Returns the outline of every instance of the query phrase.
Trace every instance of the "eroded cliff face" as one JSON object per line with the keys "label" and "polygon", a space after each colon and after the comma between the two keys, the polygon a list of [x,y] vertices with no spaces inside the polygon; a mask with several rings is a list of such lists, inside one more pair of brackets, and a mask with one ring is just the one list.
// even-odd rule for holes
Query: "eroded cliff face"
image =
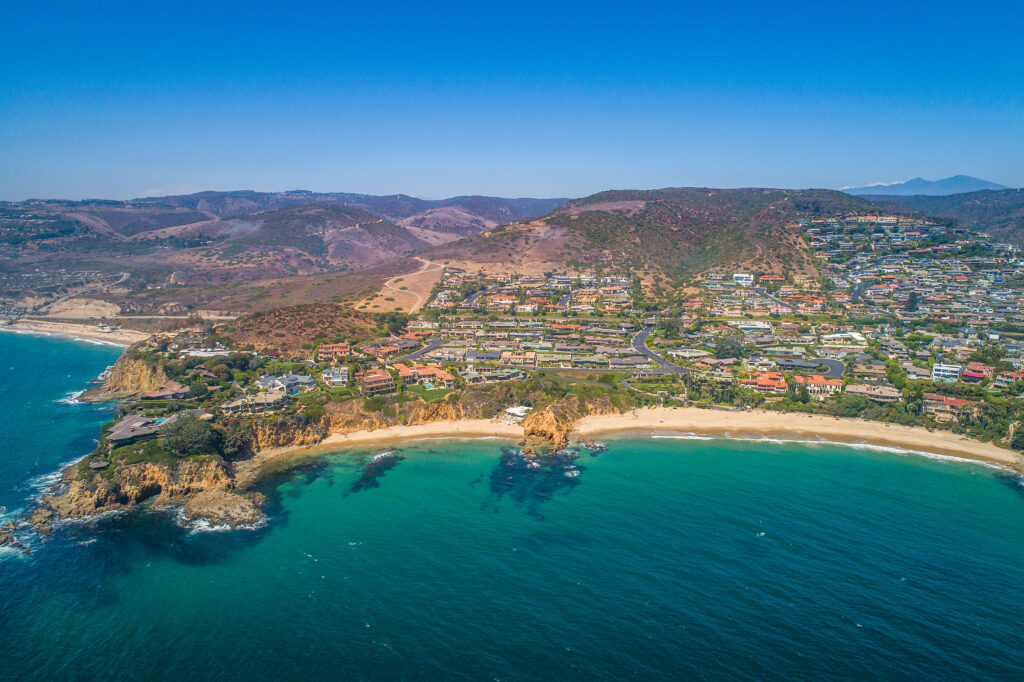
{"label": "eroded cliff face", "polygon": [[295,418],[284,418],[272,421],[261,421],[252,423],[251,438],[252,451],[257,452],[272,448],[315,445],[323,440],[329,434],[329,425],[325,419],[311,421]]}
{"label": "eroded cliff face", "polygon": [[[210,459],[184,461],[173,466],[151,462],[145,462],[120,466],[108,473],[76,470],[69,472],[65,488],[56,494],[46,496],[42,499],[41,508],[51,510],[64,518],[81,518],[151,500],[158,506],[178,503],[197,493],[214,490],[230,490],[233,486],[233,481],[225,465],[218,461]],[[41,525],[48,525],[49,519],[41,519]]]}
{"label": "eroded cliff face", "polygon": [[568,396],[544,408],[532,411],[522,422],[525,436],[550,443],[555,450],[561,450],[568,446],[570,435],[578,420],[588,415],[617,414],[621,411],[605,398],[591,399],[584,400],[576,396]]}
{"label": "eroded cliff face", "polygon": [[90,388],[81,396],[81,400],[88,402],[102,402],[126,398],[154,391],[168,382],[168,378],[159,366],[151,366],[144,361],[132,357],[130,348],[123,353],[114,366],[109,377],[103,385]]}

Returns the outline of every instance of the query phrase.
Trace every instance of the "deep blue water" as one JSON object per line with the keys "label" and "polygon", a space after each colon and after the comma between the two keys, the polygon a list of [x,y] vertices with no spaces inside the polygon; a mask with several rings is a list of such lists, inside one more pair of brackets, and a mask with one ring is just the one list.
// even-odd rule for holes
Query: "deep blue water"
{"label": "deep blue water", "polygon": [[[369,463],[374,451],[338,453],[266,482],[272,520],[261,530],[201,533],[180,529],[167,514],[144,512],[62,527],[28,558],[8,553],[0,558],[0,676],[16,679],[334,679],[487,680],[748,679],[1021,679],[1024,667],[1024,490],[1017,479],[979,466],[839,447],[707,440],[635,439],[610,442],[610,450],[577,460],[581,476],[569,479],[559,464],[531,471],[498,440],[405,442],[392,461]],[[19,430],[4,431],[0,497],[23,500],[32,479],[87,449],[102,412],[53,402],[110,363],[113,353],[47,339],[60,357],[78,356],[77,372],[57,371],[27,397],[5,383],[0,398],[7,410],[52,414],[43,425],[80,421],[33,441],[18,441]],[[18,366],[39,372],[53,364],[31,354],[51,347],[20,348]],[[7,358],[13,341],[0,334],[0,358]]]}

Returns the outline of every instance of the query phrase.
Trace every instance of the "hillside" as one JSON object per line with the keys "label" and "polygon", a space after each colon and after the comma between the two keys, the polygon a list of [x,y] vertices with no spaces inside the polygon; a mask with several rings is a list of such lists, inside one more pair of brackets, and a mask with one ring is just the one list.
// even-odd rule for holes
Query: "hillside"
{"label": "hillside", "polygon": [[565,204],[549,216],[523,225],[508,226],[431,251],[429,258],[468,268],[528,272],[562,269],[633,273],[652,283],[679,285],[692,275],[712,269],[748,268],[766,272],[814,270],[795,223],[801,217],[865,210],[871,206],[870,202],[832,190],[809,190],[670,188],[650,191],[626,190],[604,192]]}
{"label": "hillside", "polygon": [[972,192],[983,190],[998,190],[1009,189],[1005,186],[967,175],[957,175],[935,181],[931,181],[918,177],[907,181],[887,184],[880,183],[858,188],[845,188],[843,192],[860,196],[868,195],[877,197],[888,196],[912,196],[916,195],[939,196]]}
{"label": "hillside", "polygon": [[279,308],[243,316],[217,329],[219,333],[229,338],[240,347],[250,347],[260,352],[280,352],[290,356],[307,355],[311,356],[313,347],[318,344],[348,341],[354,342],[367,340],[380,331],[380,325],[373,315],[359,312],[342,305],[327,303],[315,303]]}
{"label": "hillside", "polygon": [[947,196],[909,196],[905,197],[869,196],[863,197],[887,205],[920,212],[930,216],[955,220],[961,226],[983,231],[998,239],[1024,247],[1024,189],[1006,189],[998,191],[987,190]]}
{"label": "hillside", "polygon": [[[97,271],[115,276],[130,268],[130,287],[150,290],[171,285],[231,285],[353,271],[401,260],[414,253],[485,231],[501,224],[547,214],[565,200],[466,196],[430,201],[404,195],[379,196],[345,193],[317,193],[298,190],[286,192],[211,192],[123,201],[104,200],[0,202],[0,256],[7,272]],[[18,278],[0,282],[0,295],[19,295],[30,284]]]}

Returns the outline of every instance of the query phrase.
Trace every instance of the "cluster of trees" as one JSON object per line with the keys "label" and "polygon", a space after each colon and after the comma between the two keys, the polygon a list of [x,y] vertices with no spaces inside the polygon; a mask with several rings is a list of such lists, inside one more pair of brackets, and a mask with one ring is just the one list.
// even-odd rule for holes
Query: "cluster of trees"
{"label": "cluster of trees", "polygon": [[238,459],[249,453],[251,445],[249,426],[243,422],[233,421],[223,429],[193,415],[185,415],[168,423],[160,429],[163,436],[163,446],[165,451],[174,456],[182,458],[198,455],[217,455],[229,460]]}

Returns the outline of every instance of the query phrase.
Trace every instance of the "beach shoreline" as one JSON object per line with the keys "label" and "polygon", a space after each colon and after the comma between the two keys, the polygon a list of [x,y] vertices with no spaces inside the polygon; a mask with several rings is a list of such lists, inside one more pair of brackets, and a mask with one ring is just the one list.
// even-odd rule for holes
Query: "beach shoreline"
{"label": "beach shoreline", "polygon": [[378,445],[387,446],[423,440],[446,439],[460,440],[489,439],[519,441],[524,437],[522,426],[495,419],[471,419],[473,420],[441,421],[421,424],[389,427],[368,431],[332,432],[322,441],[313,445],[280,447],[261,451],[251,458],[237,463],[235,470],[236,485],[240,488],[247,488],[263,477],[307,459],[318,457],[328,453],[354,448]]}
{"label": "beach shoreline", "polygon": [[[1022,459],[1016,452],[949,432],[856,419],[758,410],[746,411],[720,411],[692,408],[643,408],[620,414],[587,416],[576,423],[570,435],[575,442],[589,442],[598,438],[667,437],[689,436],[741,440],[825,444],[891,451],[895,453],[953,459],[1022,472]],[[240,487],[247,487],[266,475],[289,467],[300,461],[352,448],[376,446],[394,446],[426,439],[464,440],[490,438],[519,442],[524,438],[522,426],[497,420],[478,419],[389,427],[372,431],[335,432],[316,445],[282,447],[263,451],[238,465],[236,477]]]}
{"label": "beach shoreline", "polygon": [[951,457],[1020,470],[1022,457],[1014,451],[946,431],[867,420],[798,413],[782,413],[761,410],[741,411],[710,410],[691,408],[644,408],[617,415],[587,416],[576,424],[573,435],[587,439],[630,432],[694,434],[733,439],[774,439],[899,449],[910,453]]}
{"label": "beach shoreline", "polygon": [[74,340],[101,341],[111,345],[126,347],[149,338],[151,334],[135,330],[119,329],[108,332],[100,331],[97,326],[90,325],[32,320],[18,320],[10,324],[0,326],[0,331],[5,331],[13,333],[32,334],[43,336],[57,336]]}

